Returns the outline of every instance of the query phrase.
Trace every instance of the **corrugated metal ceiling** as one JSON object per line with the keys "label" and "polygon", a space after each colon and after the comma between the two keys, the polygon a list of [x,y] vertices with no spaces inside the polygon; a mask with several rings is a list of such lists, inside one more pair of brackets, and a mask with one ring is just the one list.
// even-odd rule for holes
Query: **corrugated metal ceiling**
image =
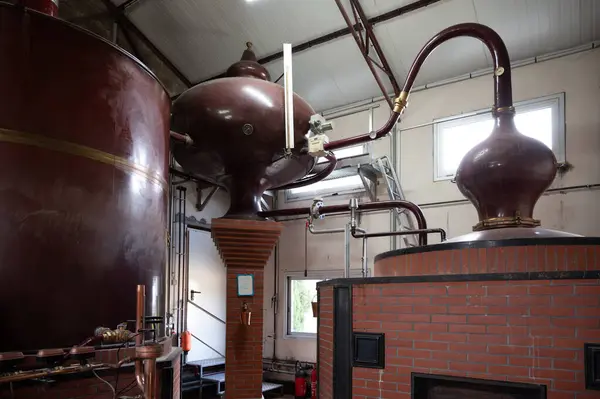
{"label": "corrugated metal ceiling", "polygon": [[[142,0],[128,12],[129,19],[194,83],[219,74],[240,57],[247,41],[251,41],[259,58],[281,51],[282,42],[298,44],[345,27],[344,21],[334,0]],[[375,26],[375,32],[398,81],[402,82],[412,61],[423,44],[438,31],[452,24],[463,22],[478,22],[488,25],[499,32],[505,41],[513,60],[523,59],[600,40],[600,0],[446,0]],[[294,55],[294,89],[317,109],[322,110],[379,95],[379,91],[352,37],[346,36]],[[482,44],[472,39],[458,38],[437,49],[423,68],[415,84],[420,85],[454,77],[490,66],[491,61]],[[376,16],[412,2],[408,0],[360,0],[368,17]],[[281,60],[266,64],[274,80],[282,73]],[[344,0],[350,15],[348,0]]]}

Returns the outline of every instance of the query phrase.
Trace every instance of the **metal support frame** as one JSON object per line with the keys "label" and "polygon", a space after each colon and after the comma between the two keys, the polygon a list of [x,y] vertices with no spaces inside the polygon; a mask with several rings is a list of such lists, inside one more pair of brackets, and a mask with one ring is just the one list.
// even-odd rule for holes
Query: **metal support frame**
{"label": "metal support frame", "polygon": [[[400,92],[400,87],[396,79],[386,58],[375,34],[373,28],[362,7],[359,0],[349,0],[354,20],[354,24],[351,20],[341,0],[335,0],[338,7],[359,48],[359,49],[384,97],[387,101],[390,109],[393,109],[393,103],[376,69],[376,67],[384,73],[388,78],[392,86],[396,97]],[[359,31],[350,28],[359,25],[365,28]],[[370,47],[373,47],[377,61],[370,53]]]}
{"label": "metal support frame", "polygon": [[[443,0],[418,0],[411,3],[374,17],[367,20],[370,25],[373,26],[378,23],[384,22],[395,18],[418,10],[439,2]],[[362,29],[361,25],[354,25],[352,28],[346,27],[299,44],[292,47],[293,54],[307,50],[316,46],[324,44],[350,34],[354,31]],[[283,58],[283,52],[281,51],[256,60],[261,64],[266,64]],[[224,72],[208,79],[204,79],[196,84],[215,79],[225,77],[226,73]]]}

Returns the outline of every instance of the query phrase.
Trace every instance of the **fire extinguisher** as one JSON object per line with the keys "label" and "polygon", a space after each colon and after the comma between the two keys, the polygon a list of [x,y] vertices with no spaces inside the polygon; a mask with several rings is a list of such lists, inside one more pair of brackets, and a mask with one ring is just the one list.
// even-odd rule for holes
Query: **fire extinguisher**
{"label": "fire extinguisher", "polygon": [[311,387],[310,391],[311,395],[310,398],[312,399],[316,399],[317,397],[317,374],[316,365],[312,368],[311,375],[310,383]]}
{"label": "fire extinguisher", "polygon": [[300,362],[296,362],[295,385],[295,399],[305,399],[307,391],[307,384],[306,373]]}

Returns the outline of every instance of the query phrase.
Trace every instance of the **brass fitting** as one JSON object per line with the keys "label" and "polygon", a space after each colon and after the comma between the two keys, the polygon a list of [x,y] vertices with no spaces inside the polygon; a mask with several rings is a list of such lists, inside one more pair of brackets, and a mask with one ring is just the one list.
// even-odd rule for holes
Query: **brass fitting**
{"label": "brass fitting", "polygon": [[405,91],[402,91],[399,95],[394,101],[394,105],[393,112],[398,114],[402,114],[408,103],[407,102],[407,98],[408,100],[409,93]]}
{"label": "brass fitting", "polygon": [[503,114],[513,114],[515,113],[515,109],[514,106],[510,106],[506,107],[497,107],[499,108],[493,107],[492,110],[492,114],[495,116]]}

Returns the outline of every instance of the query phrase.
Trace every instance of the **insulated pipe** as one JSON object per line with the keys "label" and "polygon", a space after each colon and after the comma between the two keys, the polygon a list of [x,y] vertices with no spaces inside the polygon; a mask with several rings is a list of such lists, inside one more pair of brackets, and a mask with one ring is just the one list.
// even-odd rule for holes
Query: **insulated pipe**
{"label": "insulated pipe", "polygon": [[368,246],[367,245],[367,237],[363,237],[362,261],[362,277],[368,277],[368,269],[367,250]]}
{"label": "insulated pipe", "polygon": [[328,152],[325,158],[329,161],[327,166],[322,170],[311,176],[307,176],[295,182],[281,186],[270,189],[273,190],[285,190],[304,186],[312,184],[320,181],[324,179],[330,175],[335,169],[337,164],[337,160],[335,156],[332,152]]}
{"label": "insulated pipe", "polygon": [[[406,209],[414,215],[417,221],[418,230],[423,230],[427,229],[427,223],[421,209],[415,204],[411,202],[402,200],[395,200],[391,201],[383,201],[358,204],[354,211],[362,213],[372,211],[397,208]],[[301,208],[281,209],[257,212],[259,217],[268,218],[289,216],[310,215],[311,211],[310,207],[303,207]],[[318,209],[319,215],[336,214],[344,214],[351,213],[352,209],[348,204],[338,205],[324,206]],[[419,235],[419,245],[427,245],[427,237],[425,233]]]}
{"label": "insulated pipe", "polygon": [[[136,341],[136,346],[139,347],[143,345],[144,341],[144,336],[143,329],[145,328],[144,324],[145,312],[145,285],[137,285],[136,315]],[[140,361],[135,361],[135,376],[138,387],[144,392],[145,385],[145,381],[143,363]]]}
{"label": "insulated pipe", "polygon": [[348,222],[345,226],[344,231],[344,235],[345,255],[345,259],[344,278],[349,278],[350,276],[350,255],[351,257],[350,248],[350,241],[351,227],[349,223]]}
{"label": "insulated pipe", "polygon": [[325,145],[325,150],[332,150],[355,145],[381,138],[390,132],[398,120],[405,107],[416,77],[422,65],[433,50],[446,41],[453,38],[465,36],[479,39],[488,49],[492,57],[494,68],[494,112],[511,110],[513,105],[512,98],[511,68],[508,52],[504,43],[498,34],[487,26],[475,23],[462,23],[447,28],[435,35],[421,50],[412,64],[400,95],[394,100],[395,106],[388,120],[383,127],[376,131],[361,135],[331,142]]}
{"label": "insulated pipe", "polygon": [[360,233],[356,233],[359,229],[355,229],[352,233],[352,236],[356,238],[364,238],[362,239],[394,236],[398,236],[418,234],[420,235],[432,233],[439,233],[442,242],[446,240],[446,233],[444,229],[438,228],[429,228],[427,229],[421,229],[400,231],[396,231],[373,233],[366,233],[368,234]]}
{"label": "insulated pipe", "polygon": [[[341,233],[345,232],[345,228],[328,229],[320,230],[315,230],[313,224],[309,224],[309,232],[316,235],[324,234]],[[365,229],[359,228],[357,226],[356,231],[363,233],[366,233]]]}

